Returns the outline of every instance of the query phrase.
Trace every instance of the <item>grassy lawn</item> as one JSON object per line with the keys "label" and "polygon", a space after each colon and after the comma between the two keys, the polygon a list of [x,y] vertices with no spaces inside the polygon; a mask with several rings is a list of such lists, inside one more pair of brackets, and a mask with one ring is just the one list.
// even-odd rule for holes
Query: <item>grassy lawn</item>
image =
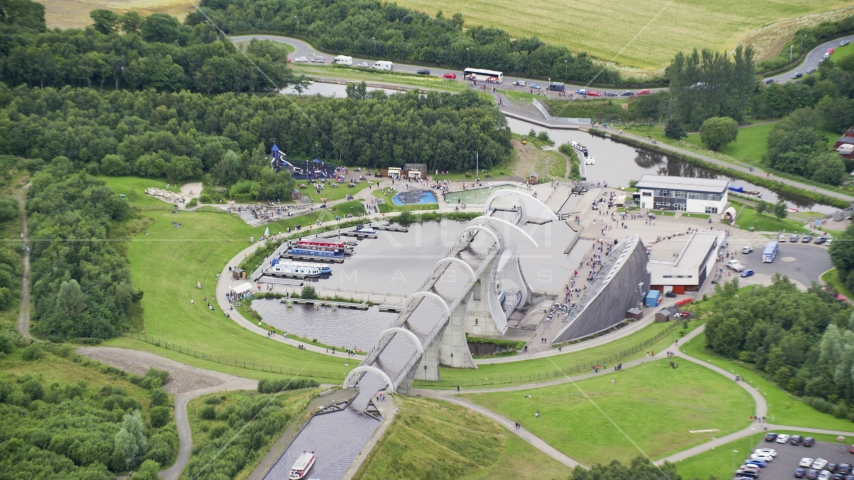
{"label": "grassy lawn", "polygon": [[[763,155],[767,153],[768,137],[776,123],[768,123],[739,129],[736,141],[721,148],[720,152],[737,160],[753,165],[760,165]],[[691,133],[684,140],[689,143],[701,148],[705,148],[701,141],[698,133]]]}
{"label": "grassy lawn", "polygon": [[[148,335],[211,355],[285,368],[302,368],[339,375],[348,372],[353,366],[344,367],[346,360],[308,352],[278,343],[249,332],[219,312],[206,309],[202,298],[214,296],[216,275],[231,258],[247,246],[250,236],[260,237],[267,226],[251,227],[235,216],[219,213],[190,212],[174,215],[167,211],[156,210],[144,212],[153,222],[147,227],[148,235],[140,234],[131,240],[128,252],[135,287],[145,291],[141,304],[144,314],[144,331]],[[120,338],[107,341],[107,345],[146,349],[182,362],[244,376],[251,376],[251,370],[243,370],[187,356],[132,339]],[[311,224],[319,217],[327,221],[334,218],[334,212],[325,210],[269,224],[271,232],[283,231],[296,223]],[[181,228],[174,228],[172,221],[181,221]],[[201,291],[195,287],[198,281],[205,287]],[[191,298],[197,301],[195,305],[190,303]],[[108,179],[108,185],[112,187],[112,179]]]}
{"label": "grassy lawn", "polygon": [[692,213],[684,213],[683,212],[682,217],[686,217],[697,218],[706,219],[710,218],[710,214]]}
{"label": "grassy lawn", "polygon": [[854,299],[854,295],[839,278],[838,272],[835,268],[821,275],[821,281],[828,285],[841,294],[849,298],[850,299]]}
{"label": "grassy lawn", "polygon": [[667,211],[651,210],[650,213],[652,213],[658,216],[675,216],[675,212],[673,211]]}
{"label": "grassy lawn", "polygon": [[[713,475],[718,478],[730,478],[732,473],[748,455],[758,448],[775,448],[774,444],[770,444],[763,441],[764,431],[758,423],[756,429],[757,433],[752,437],[746,437],[681,461],[676,464],[678,472],[685,480],[698,478],[705,479]],[[813,437],[818,441],[837,443],[835,435],[816,434],[784,430],[775,430],[776,433],[783,433],[791,435],[796,434]],[[733,454],[733,449],[739,452]],[[804,456],[810,456],[805,451]],[[734,468],[732,462],[736,462]],[[793,469],[796,463],[792,463]]]}
{"label": "grassy lawn", "polygon": [[[627,462],[640,455],[659,458],[707,441],[710,433],[690,433],[691,430],[719,429],[715,436],[727,434],[745,427],[754,405],[748,393],[733,382],[710,370],[683,360],[676,369],[669,368],[667,360],[662,359],[620,372],[613,372],[576,383],[522,391],[465,395],[471,400],[512,420],[517,420],[527,429],[557,449],[586,465],[616,461]],[[534,417],[539,410],[540,418]]]}
{"label": "grassy lawn", "polygon": [[793,426],[850,431],[854,428],[854,423],[847,420],[835,418],[831,415],[820,412],[808,406],[753,371],[752,366],[743,362],[725,359],[714,354],[705,349],[705,334],[700,334],[682,347],[681,351],[698,359],[711,363],[732,373],[733,377],[738,374],[744,378],[765,396],[769,408],[767,417],[770,423]]}
{"label": "grassy lawn", "polygon": [[[488,385],[530,384],[553,380],[568,375],[588,374],[592,365],[605,363],[612,364],[619,361],[625,362],[645,356],[647,350],[660,351],[680,336],[683,330],[679,328],[671,330],[676,326],[672,323],[654,323],[637,332],[606,344],[575,352],[551,357],[494,364],[480,364],[477,369],[463,369],[441,368],[441,382],[415,381],[415,386],[425,388],[454,388],[458,385],[469,387]],[[699,325],[700,321],[691,321],[689,325],[689,331]],[[660,335],[665,335],[652,343],[648,343]]]}
{"label": "grassy lawn", "polygon": [[[320,203],[320,198],[326,198],[331,201],[344,199],[347,194],[354,195],[358,192],[369,187],[369,181],[357,182],[354,187],[348,187],[348,183],[341,183],[336,187],[332,187],[332,183],[324,184],[325,188],[322,188],[319,193],[312,187],[310,183],[303,181],[298,181],[297,185],[307,185],[307,188],[298,188],[301,194],[309,196],[313,203]],[[367,177],[372,185],[378,182],[371,177]]]}
{"label": "grassy lawn", "polygon": [[568,469],[488,418],[456,405],[431,399],[397,396],[399,412],[390,427],[368,457],[355,477],[360,480],[397,478],[420,479],[452,478],[469,479],[483,479],[506,478],[537,479],[566,478]]}
{"label": "grassy lawn", "polygon": [[743,230],[747,230],[752,226],[755,231],[774,232],[780,232],[804,234],[813,233],[803,227],[803,223],[788,219],[779,220],[774,216],[766,214],[758,214],[755,209],[747,207],[740,209],[738,204],[734,203],[738,211],[741,210],[736,219],[736,225]]}
{"label": "grassy lawn", "polygon": [[450,80],[446,80],[438,77],[394,72],[385,72],[355,67],[327,66],[319,66],[296,63],[288,64],[296,75],[305,75],[314,79],[331,78],[350,80],[357,82],[362,81],[368,83],[383,83],[457,92],[467,88],[466,83]]}
{"label": "grassy lawn", "polygon": [[[674,5],[664,0],[655,0],[634,5],[627,9],[625,3],[617,0],[605,0],[594,5],[580,0],[567,0],[558,5],[541,0],[534,0],[520,3],[507,0],[489,1],[479,0],[461,3],[450,0],[404,0],[398,3],[434,14],[440,10],[447,14],[460,12],[466,20],[466,27],[481,25],[502,28],[515,38],[535,36],[550,44],[563,45],[574,51],[584,51],[600,59],[643,69],[659,69],[668,64],[676,52],[707,48],[718,51],[732,49],[738,41],[753,29],[776,21],[818,12],[823,12],[848,5],[842,0],[790,0],[784,3],[768,0],[757,0],[750,2],[723,0],[708,2],[689,0]],[[581,31],[597,32],[595,34],[579,35],[572,33]],[[476,65],[486,68],[490,65]]]}
{"label": "grassy lawn", "polygon": [[124,177],[111,177],[101,176],[97,178],[105,183],[118,194],[126,195],[126,197],[133,207],[144,210],[157,209],[167,210],[172,211],[172,206],[168,203],[151,197],[145,194],[146,189],[152,187],[177,193],[180,192],[180,187],[173,184],[167,189],[165,181],[157,179],[148,179],[137,177],[128,176]]}

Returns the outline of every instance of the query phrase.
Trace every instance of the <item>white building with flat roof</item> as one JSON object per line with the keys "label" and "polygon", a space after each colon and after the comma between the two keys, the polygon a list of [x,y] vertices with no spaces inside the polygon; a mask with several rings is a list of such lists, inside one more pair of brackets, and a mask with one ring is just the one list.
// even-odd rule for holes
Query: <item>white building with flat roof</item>
{"label": "white building with flat roof", "polygon": [[660,210],[671,210],[697,213],[718,214],[723,212],[728,202],[728,180],[670,176],[662,176],[645,174],[635,186],[638,191],[635,195],[635,200],[642,208]]}
{"label": "white building with flat roof", "polygon": [[[656,259],[651,257],[647,265],[647,270],[650,276],[650,288],[658,290],[664,293],[672,290],[679,294],[689,291],[697,291],[703,285],[707,278],[714,274],[718,250],[725,242],[725,235],[723,231],[709,230],[705,231],[693,231],[686,240],[682,240],[683,236],[673,239],[673,243],[684,242],[683,246],[673,259],[665,258]],[[656,246],[652,244],[651,248],[655,250]]]}

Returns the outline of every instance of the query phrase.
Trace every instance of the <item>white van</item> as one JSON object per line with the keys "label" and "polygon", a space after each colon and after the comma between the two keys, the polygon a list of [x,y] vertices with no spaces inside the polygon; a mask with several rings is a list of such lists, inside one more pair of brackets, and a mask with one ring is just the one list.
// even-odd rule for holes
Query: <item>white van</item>
{"label": "white van", "polygon": [[335,58],[332,62],[334,64],[346,66],[351,66],[352,64],[352,57],[348,56],[340,55],[336,57]]}
{"label": "white van", "polygon": [[375,62],[372,68],[374,69],[383,70],[389,70],[389,71],[393,69],[393,63],[388,61],[379,61]]}

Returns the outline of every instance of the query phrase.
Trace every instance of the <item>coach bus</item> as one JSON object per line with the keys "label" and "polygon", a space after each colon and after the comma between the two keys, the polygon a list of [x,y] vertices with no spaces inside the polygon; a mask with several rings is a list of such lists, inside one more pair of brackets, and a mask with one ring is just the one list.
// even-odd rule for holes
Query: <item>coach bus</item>
{"label": "coach bus", "polygon": [[502,83],[503,79],[503,73],[499,71],[471,68],[466,68],[464,71],[464,78],[468,80],[475,80],[490,83]]}
{"label": "coach bus", "polygon": [[779,252],[778,243],[779,242],[773,241],[767,244],[762,254],[762,263],[772,263]]}

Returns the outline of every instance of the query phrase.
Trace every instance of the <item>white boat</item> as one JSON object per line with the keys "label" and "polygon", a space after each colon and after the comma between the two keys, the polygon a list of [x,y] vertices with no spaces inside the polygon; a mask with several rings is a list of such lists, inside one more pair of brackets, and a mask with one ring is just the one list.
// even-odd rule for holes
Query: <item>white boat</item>
{"label": "white boat", "polygon": [[578,151],[584,154],[585,156],[588,155],[588,148],[583,145],[575,141],[570,141],[569,144]]}
{"label": "white boat", "polygon": [[585,165],[593,165],[595,164],[595,160],[593,156],[585,158]]}
{"label": "white boat", "polygon": [[311,277],[331,273],[331,267],[325,266],[316,266],[311,264],[294,262],[285,262],[275,264],[264,270],[264,275],[277,276],[300,276]]}
{"label": "white boat", "polygon": [[289,480],[299,480],[305,477],[315,462],[316,458],[313,452],[306,452],[304,451],[296,461],[292,467],[289,474]]}
{"label": "white boat", "polygon": [[358,225],[355,229],[356,234],[357,233],[371,235],[375,235],[377,232],[377,230],[373,228],[366,224],[362,225]]}

